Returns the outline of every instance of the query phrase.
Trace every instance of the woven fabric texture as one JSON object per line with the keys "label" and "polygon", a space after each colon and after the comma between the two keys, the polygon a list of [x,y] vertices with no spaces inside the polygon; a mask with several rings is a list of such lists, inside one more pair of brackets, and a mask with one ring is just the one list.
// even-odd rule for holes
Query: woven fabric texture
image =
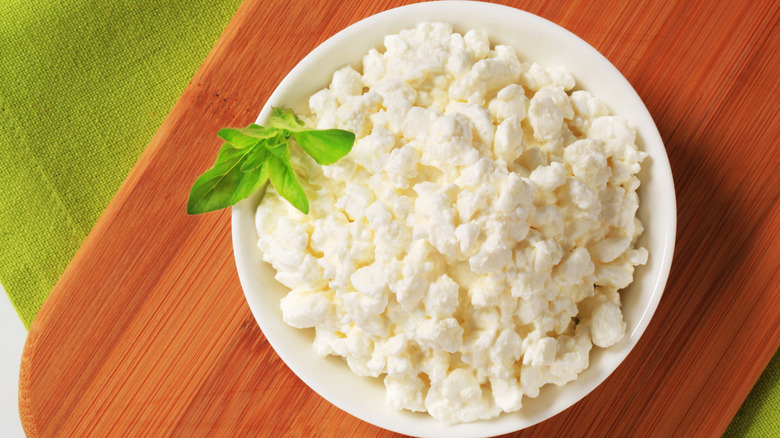
{"label": "woven fabric texture", "polygon": [[0,281],[28,329],[44,300],[147,144],[237,9],[240,0],[111,1],[65,0],[7,0],[0,3],[0,185]]}
{"label": "woven fabric texture", "polygon": [[746,400],[740,408],[725,432],[724,437],[732,438],[743,437],[780,437],[780,351],[778,351],[762,374]]}

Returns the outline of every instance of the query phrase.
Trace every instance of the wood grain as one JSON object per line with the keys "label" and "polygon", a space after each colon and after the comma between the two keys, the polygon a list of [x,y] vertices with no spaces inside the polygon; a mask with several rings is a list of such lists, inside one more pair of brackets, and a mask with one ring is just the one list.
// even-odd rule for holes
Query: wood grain
{"label": "wood grain", "polygon": [[[29,437],[72,436],[395,436],[343,413],[312,392],[287,369],[261,334],[243,298],[233,262],[228,212],[189,217],[183,211],[191,181],[210,165],[219,142],[214,133],[221,127],[251,123],[277,84],[299,59],[335,32],[364,17],[407,2],[396,1],[360,2],[246,0],[59,281],[31,328],[23,356],[20,383],[20,415]],[[561,414],[515,436],[720,436],[780,344],[780,120],[776,102],[780,101],[780,3],[773,1],[558,1],[530,0],[503,2],[546,18],[571,30],[602,52],[632,83],[653,115],[666,145],[675,178],[679,216],[676,252],[667,290],[644,338],[617,371],[588,397]]]}

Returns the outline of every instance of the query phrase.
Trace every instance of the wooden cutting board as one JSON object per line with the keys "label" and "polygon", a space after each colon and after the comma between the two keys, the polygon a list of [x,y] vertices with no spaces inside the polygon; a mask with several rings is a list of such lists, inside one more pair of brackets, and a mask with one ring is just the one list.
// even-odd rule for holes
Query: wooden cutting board
{"label": "wooden cutting board", "polygon": [[[220,127],[245,125],[253,120],[279,81],[310,50],[340,29],[371,14],[406,3],[402,1],[357,2],[246,0],[59,281],[31,328],[22,361],[19,411],[29,437],[72,436],[393,436],[336,409],[310,390],[289,371],[264,339],[244,300],[233,263],[228,211],[192,217],[185,214],[185,202],[193,179],[211,164],[221,141],[214,135]],[[652,0],[644,2],[532,0],[505,2],[563,25],[596,47],[630,80],[650,110],[666,144],[676,182],[679,217],[676,252],[668,287],[648,330],[634,351],[608,380],[578,404],[559,415],[521,433],[517,436],[720,436],[780,343],[780,121],[778,116],[780,56],[780,3],[773,1]]]}

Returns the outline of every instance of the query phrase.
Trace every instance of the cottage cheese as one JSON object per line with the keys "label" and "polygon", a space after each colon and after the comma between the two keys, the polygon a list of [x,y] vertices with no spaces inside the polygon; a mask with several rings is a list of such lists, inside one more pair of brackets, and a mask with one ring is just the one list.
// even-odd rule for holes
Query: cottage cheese
{"label": "cottage cheese", "polygon": [[370,50],[363,58],[362,74],[348,66],[334,73],[331,85],[311,96],[308,123],[321,128],[340,128],[356,132],[357,141],[351,153],[333,166],[319,166],[303,154],[294,154],[294,164],[311,202],[310,215],[302,215],[269,187],[256,216],[260,250],[277,271],[276,278],[291,290],[280,302],[285,322],[297,328],[315,328],[314,350],[320,355],[341,355],[357,375],[384,378],[390,408],[426,412],[446,424],[484,419],[521,409],[523,397],[536,397],[542,385],[568,383],[587,367],[592,345],[605,348],[622,341],[625,329],[618,291],[631,283],[635,266],[645,263],[649,254],[635,243],[643,228],[636,216],[639,163],[647,156],[635,146],[635,134],[622,117],[611,116],[605,104],[585,90],[572,91],[576,81],[566,70],[521,61],[511,46],[490,46],[486,33],[471,31],[462,36],[443,23],[424,23],[384,39],[384,51]]}

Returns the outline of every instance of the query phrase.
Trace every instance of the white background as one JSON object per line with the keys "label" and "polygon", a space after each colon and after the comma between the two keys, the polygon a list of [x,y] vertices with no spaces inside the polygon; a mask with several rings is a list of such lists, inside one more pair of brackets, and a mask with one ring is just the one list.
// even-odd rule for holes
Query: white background
{"label": "white background", "polygon": [[20,421],[18,406],[18,382],[21,357],[27,332],[1,285],[0,286],[0,435],[4,438],[20,438],[25,436]]}

